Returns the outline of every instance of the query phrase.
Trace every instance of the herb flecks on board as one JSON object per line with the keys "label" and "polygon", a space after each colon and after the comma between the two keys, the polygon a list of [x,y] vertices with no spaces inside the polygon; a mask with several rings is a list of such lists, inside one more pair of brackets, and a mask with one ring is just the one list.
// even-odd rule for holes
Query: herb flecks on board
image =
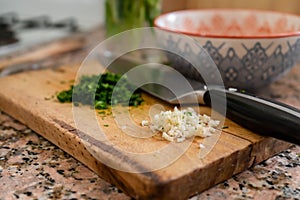
{"label": "herb flecks on board", "polygon": [[[57,94],[57,98],[61,103],[68,102],[72,102],[76,105],[78,104],[89,105],[93,106],[97,109],[106,109],[110,106],[119,104],[123,105],[136,106],[140,105],[143,101],[140,90],[136,90],[132,92],[134,90],[134,86],[125,78],[120,75],[108,72],[103,73],[100,78],[96,75],[82,76],[78,84],[76,85],[72,85],[69,90],[62,91]],[[111,97],[114,92],[114,98]]]}

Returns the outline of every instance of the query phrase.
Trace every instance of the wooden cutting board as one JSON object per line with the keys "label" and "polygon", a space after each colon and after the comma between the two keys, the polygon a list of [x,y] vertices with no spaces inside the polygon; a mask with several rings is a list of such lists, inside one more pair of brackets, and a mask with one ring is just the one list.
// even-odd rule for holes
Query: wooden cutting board
{"label": "wooden cutting board", "polygon": [[[57,92],[68,88],[75,78],[78,66],[73,66],[65,66],[60,68],[25,72],[5,77],[0,79],[0,109],[22,122],[41,135],[83,163],[106,180],[114,184],[129,195],[138,199],[184,199],[196,193],[204,190],[248,168],[289,147],[291,144],[271,138],[263,137],[249,131],[226,119],[225,124],[228,128],[222,130],[218,142],[204,158],[200,159],[198,153],[204,150],[199,148],[199,143],[203,139],[196,138],[184,154],[168,166],[154,171],[146,171],[152,168],[151,161],[148,165],[139,162],[138,158],[128,156],[125,152],[147,153],[163,147],[170,143],[162,139],[159,135],[143,139],[131,137],[124,133],[123,127],[118,128],[112,114],[95,114],[100,127],[105,133],[106,138],[110,143],[105,143],[103,138],[99,137],[93,132],[79,130],[74,121],[71,103],[59,103],[54,97]],[[135,108],[129,108],[131,116],[139,131],[140,122],[148,117],[150,108],[157,103],[168,109],[173,109],[172,106],[150,96],[144,94],[145,101],[143,105]],[[137,169],[143,173],[131,173],[118,170],[104,164],[102,159],[108,160],[117,166],[125,166],[129,169]],[[210,114],[210,109],[202,106],[199,112]],[[161,155],[167,159],[171,155]]]}

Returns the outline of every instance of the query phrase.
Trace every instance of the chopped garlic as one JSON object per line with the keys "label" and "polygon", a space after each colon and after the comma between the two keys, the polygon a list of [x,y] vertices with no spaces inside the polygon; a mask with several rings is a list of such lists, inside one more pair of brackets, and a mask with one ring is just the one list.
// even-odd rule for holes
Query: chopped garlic
{"label": "chopped garlic", "polygon": [[183,110],[178,110],[176,106],[173,111],[163,111],[160,113],[155,115],[151,124],[145,120],[141,122],[143,126],[150,125],[150,129],[154,132],[158,131],[162,133],[162,137],[167,140],[170,141],[182,142],[186,139],[194,136],[207,137],[211,136],[215,131],[220,122],[216,120],[212,120],[209,116],[197,114],[192,108],[188,108]]}
{"label": "chopped garlic", "polygon": [[144,119],[141,123],[142,126],[149,126],[149,121],[145,120]]}

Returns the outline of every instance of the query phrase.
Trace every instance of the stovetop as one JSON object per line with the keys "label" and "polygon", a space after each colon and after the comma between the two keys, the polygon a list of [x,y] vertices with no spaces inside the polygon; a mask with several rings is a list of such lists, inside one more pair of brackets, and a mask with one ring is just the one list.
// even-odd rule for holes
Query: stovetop
{"label": "stovetop", "polygon": [[0,56],[11,53],[17,50],[19,51],[25,48],[57,39],[64,37],[72,33],[76,32],[80,30],[75,19],[71,17],[58,21],[52,21],[50,17],[45,15],[31,18],[23,19],[19,17],[16,13],[7,13],[0,15]]}
{"label": "stovetop", "polygon": [[20,1],[18,3],[8,0],[1,0],[0,5],[0,57],[6,55],[24,50],[29,48],[35,46],[62,38],[74,33],[84,31],[102,23],[103,23],[103,0],[91,0],[87,2],[83,0],[61,1],[56,0],[44,2],[34,0]]}

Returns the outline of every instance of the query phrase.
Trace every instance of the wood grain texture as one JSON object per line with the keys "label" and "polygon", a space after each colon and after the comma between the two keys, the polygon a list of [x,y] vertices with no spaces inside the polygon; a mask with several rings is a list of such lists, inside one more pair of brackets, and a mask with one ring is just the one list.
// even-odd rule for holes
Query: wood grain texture
{"label": "wood grain texture", "polygon": [[[143,139],[133,138],[123,133],[122,129],[118,128],[113,116],[97,114],[97,120],[112,145],[105,143],[93,132],[86,132],[78,129],[74,121],[71,103],[61,104],[53,97],[57,92],[67,88],[75,78],[78,66],[74,65],[52,70],[31,71],[13,75],[0,79],[0,109],[22,122],[41,135],[86,165],[106,180],[112,183],[136,199],[184,199],[196,193],[204,190],[218,183],[283,150],[291,145],[275,139],[260,136],[241,127],[229,120],[224,121],[229,128],[223,130],[217,143],[209,154],[203,159],[199,159],[199,150],[198,143],[203,139],[196,138],[186,152],[169,166],[153,171],[141,173],[130,173],[114,169],[100,162],[102,158],[109,159],[116,164],[147,171],[151,166],[142,164],[134,157],[127,156],[124,152],[130,151],[140,153],[149,152],[169,144],[159,136]],[[170,105],[144,94],[145,102],[142,106],[128,110],[137,125],[148,116],[149,109],[155,104],[161,104],[167,109],[172,109]],[[210,108],[200,107],[201,113],[210,113]]]}

